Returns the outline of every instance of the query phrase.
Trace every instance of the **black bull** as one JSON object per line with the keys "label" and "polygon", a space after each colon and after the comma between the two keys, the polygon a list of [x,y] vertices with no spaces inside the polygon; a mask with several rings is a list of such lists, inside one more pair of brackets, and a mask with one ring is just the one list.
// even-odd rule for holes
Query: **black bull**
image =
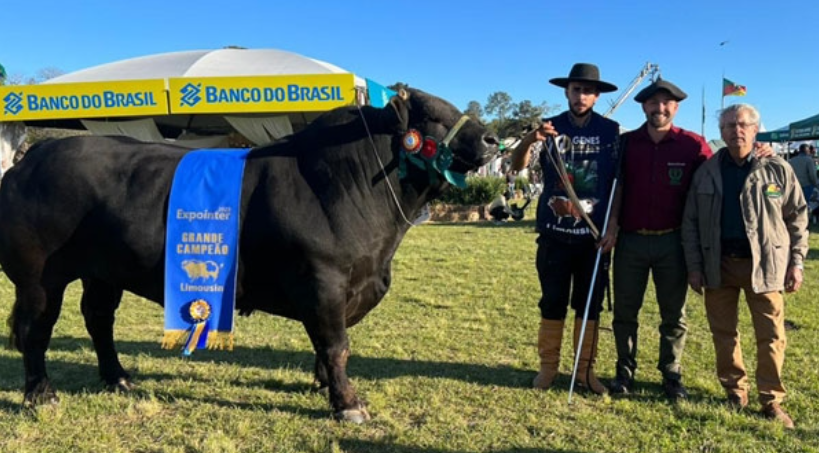
{"label": "black bull", "polygon": [[[403,135],[410,127],[440,142],[462,116],[450,103],[417,90],[410,90],[393,98],[385,109],[346,107],[326,113],[305,129],[272,144],[252,150],[246,163],[241,200],[241,223],[236,308],[245,315],[256,309],[302,322],[316,352],[315,378],[320,387],[327,387],[335,418],[360,422],[370,417],[345,374],[350,345],[346,332],[380,302],[390,286],[392,257],[409,227],[403,216],[412,220],[424,204],[449,186],[442,177],[434,181],[425,170],[408,164],[406,177],[399,178],[399,152]],[[123,137],[77,137],[41,143],[7,173],[0,186],[0,264],[16,288],[16,300],[10,319],[12,343],[22,352],[25,371],[25,406],[59,401],[47,375],[45,357],[68,283],[80,279],[83,285],[81,310],[98,358],[100,375],[110,389],[131,390],[132,380],[119,361],[113,338],[114,316],[125,290],[162,304],[167,204],[175,167],[186,151],[175,146],[143,143]],[[455,158],[450,170],[463,173],[479,167],[498,152],[498,139],[475,121],[466,121],[449,144]]]}

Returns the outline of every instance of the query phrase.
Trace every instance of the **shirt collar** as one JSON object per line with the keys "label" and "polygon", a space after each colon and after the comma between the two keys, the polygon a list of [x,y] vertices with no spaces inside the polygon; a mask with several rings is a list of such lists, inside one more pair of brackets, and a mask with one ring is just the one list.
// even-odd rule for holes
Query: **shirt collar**
{"label": "shirt collar", "polygon": [[580,126],[575,123],[571,113],[568,109],[562,113],[565,117],[566,121],[575,129],[585,129],[589,127],[593,123],[595,114],[593,108],[588,114],[588,118],[584,125]]}
{"label": "shirt collar", "polygon": [[[681,129],[672,123],[670,130],[665,134],[661,142],[668,141],[676,141],[681,133]],[[635,135],[641,140],[651,141],[651,138],[648,132],[647,127],[647,123],[645,122],[635,131]]]}
{"label": "shirt collar", "polygon": [[731,156],[729,151],[727,147],[722,149],[725,151],[721,153],[721,164],[724,165],[732,164],[738,167],[743,167],[747,164],[753,163],[756,158],[755,155],[755,149],[752,150],[744,160],[743,165],[737,165],[733,158]]}

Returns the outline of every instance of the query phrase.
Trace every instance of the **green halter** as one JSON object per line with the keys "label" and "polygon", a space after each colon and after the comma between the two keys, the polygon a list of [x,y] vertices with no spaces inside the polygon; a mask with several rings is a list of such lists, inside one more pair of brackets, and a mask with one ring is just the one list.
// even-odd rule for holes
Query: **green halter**
{"label": "green halter", "polygon": [[407,174],[407,161],[418,167],[427,171],[429,178],[430,184],[434,185],[439,182],[439,175],[443,176],[446,181],[455,186],[461,188],[466,188],[466,175],[449,170],[454,158],[449,144],[469,118],[467,115],[463,115],[440,143],[433,138],[427,137],[422,140],[420,133],[414,129],[410,129],[403,138],[399,161],[399,178],[405,178]]}

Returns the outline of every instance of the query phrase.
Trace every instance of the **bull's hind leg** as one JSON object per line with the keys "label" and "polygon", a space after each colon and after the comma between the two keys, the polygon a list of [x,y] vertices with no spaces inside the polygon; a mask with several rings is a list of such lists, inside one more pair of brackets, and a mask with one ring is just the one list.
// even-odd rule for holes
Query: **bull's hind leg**
{"label": "bull's hind leg", "polygon": [[[332,316],[320,321],[315,325],[304,323],[316,351],[316,377],[320,384],[328,384],[329,399],[334,411],[333,417],[338,420],[362,423],[370,418],[364,403],[359,400],[346,372],[347,363],[350,353],[349,342],[343,322],[343,316],[340,315],[336,317]],[[325,322],[332,318],[333,322]]]}
{"label": "bull's hind leg", "polygon": [[115,319],[115,312],[119,306],[123,293],[122,288],[117,288],[99,280],[83,279],[84,290],[81,302],[81,308],[87,330],[92,340],[97,356],[100,375],[109,390],[130,392],[134,387],[129,374],[122,368],[114,342],[113,330]]}
{"label": "bull's hind leg", "polygon": [[25,394],[23,404],[26,408],[46,404],[56,404],[59,400],[49,380],[46,369],[45,357],[52,335],[54,326],[60,313],[65,285],[60,285],[49,288],[36,284],[26,284],[16,286],[16,300],[13,316],[13,328],[16,348],[22,352],[25,372]]}

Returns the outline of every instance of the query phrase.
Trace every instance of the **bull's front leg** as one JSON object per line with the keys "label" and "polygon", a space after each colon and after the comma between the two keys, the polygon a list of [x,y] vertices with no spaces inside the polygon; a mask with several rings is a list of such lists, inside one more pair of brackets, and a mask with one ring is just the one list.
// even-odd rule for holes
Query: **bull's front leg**
{"label": "bull's front leg", "polygon": [[329,401],[334,410],[333,415],[336,420],[363,423],[371,418],[363,403],[357,396],[355,390],[348,378],[346,372],[347,362],[350,354],[349,343],[344,322],[343,312],[330,316],[323,316],[316,322],[305,322],[305,326],[314,346],[316,354],[316,377],[320,385],[327,383]]}

